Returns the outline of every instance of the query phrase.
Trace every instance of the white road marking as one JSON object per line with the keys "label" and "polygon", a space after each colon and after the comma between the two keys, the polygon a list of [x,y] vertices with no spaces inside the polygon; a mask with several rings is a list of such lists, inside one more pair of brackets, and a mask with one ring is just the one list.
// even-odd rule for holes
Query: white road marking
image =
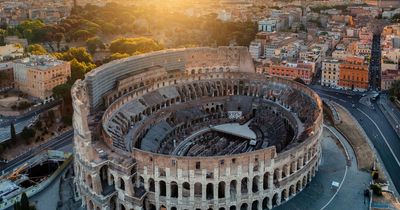
{"label": "white road marking", "polygon": [[387,140],[378,126],[366,113],[361,110],[362,109],[357,108],[358,112],[359,111],[367,117],[375,126],[378,130],[380,134],[383,138],[390,151],[395,159],[398,165],[400,166],[400,163],[397,157],[394,153],[394,152],[390,146]]}

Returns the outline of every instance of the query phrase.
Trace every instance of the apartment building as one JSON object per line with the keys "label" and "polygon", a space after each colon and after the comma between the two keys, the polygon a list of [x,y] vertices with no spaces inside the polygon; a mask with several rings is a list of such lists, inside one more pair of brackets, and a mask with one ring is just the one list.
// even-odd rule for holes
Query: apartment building
{"label": "apartment building", "polygon": [[57,60],[52,57],[45,55],[47,56],[33,56],[19,60],[14,61],[13,65],[14,71],[15,87],[21,91],[26,93],[29,95],[39,98],[43,100],[47,99],[52,96],[52,90],[55,86],[66,83],[68,79],[71,75],[70,63],[68,62]]}

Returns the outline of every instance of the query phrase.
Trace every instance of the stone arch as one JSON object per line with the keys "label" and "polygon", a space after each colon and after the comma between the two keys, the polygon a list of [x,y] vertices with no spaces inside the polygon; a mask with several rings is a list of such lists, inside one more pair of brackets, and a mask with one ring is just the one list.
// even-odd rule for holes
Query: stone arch
{"label": "stone arch", "polygon": [[171,207],[171,210],[177,210],[177,208],[175,207]]}
{"label": "stone arch", "polygon": [[254,200],[256,201],[253,201],[252,206],[252,210],[258,210],[259,201],[258,200]]}
{"label": "stone arch", "polygon": [[86,183],[90,189],[93,189],[93,182],[92,178],[90,174],[88,174],[86,178]]}
{"label": "stone arch", "polygon": [[248,204],[247,203],[243,203],[240,208],[240,210],[248,210]]}
{"label": "stone arch", "polygon": [[236,206],[230,206],[229,210],[236,210]]}
{"label": "stone arch", "polygon": [[295,193],[295,186],[293,185],[291,185],[289,189],[289,197],[293,196]]}
{"label": "stone arch", "polygon": [[298,180],[297,184],[296,182],[296,193],[300,192],[301,190],[302,185],[301,184],[301,180]]}
{"label": "stone arch", "polygon": [[190,197],[190,184],[188,182],[184,182],[182,185],[182,196],[185,197]]}
{"label": "stone arch", "polygon": [[263,176],[263,189],[265,190],[269,188],[271,186],[268,186],[269,172],[265,172]]}
{"label": "stone arch", "polygon": [[243,194],[247,194],[248,192],[248,178],[246,177],[242,179],[241,184],[241,193]]}
{"label": "stone arch", "polygon": [[149,184],[149,191],[151,192],[155,192],[155,183],[153,178],[149,178],[148,182]]}
{"label": "stone arch", "polygon": [[225,182],[221,181],[220,183],[219,181],[218,188],[218,198],[225,198],[225,189],[226,185]]}
{"label": "stone arch", "polygon": [[125,180],[124,182],[123,178],[119,178],[119,187],[121,190],[125,190]]}
{"label": "stone arch", "polygon": [[220,207],[219,210],[225,210],[225,208],[224,207]]}
{"label": "stone arch", "polygon": [[283,189],[281,193],[281,202],[283,202],[287,200],[288,199],[287,196],[287,190],[285,189]]}
{"label": "stone arch", "polygon": [[149,210],[156,210],[156,209],[155,205],[151,204],[149,204]]}
{"label": "stone arch", "polygon": [[279,198],[278,193],[275,193],[272,199],[272,206],[274,206],[278,205],[278,196]]}
{"label": "stone arch", "polygon": [[109,170],[107,165],[103,165],[100,169],[99,172],[100,180],[102,188],[102,192],[104,192],[109,185]]}
{"label": "stone arch", "polygon": [[110,200],[110,210],[116,210],[117,208],[116,195],[114,195]]}
{"label": "stone arch", "polygon": [[178,193],[179,195],[178,188],[178,184],[174,181],[173,180],[170,184],[171,197],[176,198],[178,198]]}
{"label": "stone arch", "polygon": [[88,210],[93,210],[94,209],[94,205],[92,201],[93,200],[89,200],[88,205]]}
{"label": "stone arch", "polygon": [[166,196],[166,185],[165,181],[161,181],[163,180],[159,181],[160,195],[161,196]]}
{"label": "stone arch", "polygon": [[202,184],[198,182],[196,184],[195,182],[194,189],[194,196],[197,197],[202,197]]}
{"label": "stone arch", "polygon": [[160,210],[167,210],[167,208],[163,205],[161,205],[160,208]]}
{"label": "stone arch", "polygon": [[254,176],[256,177],[253,177],[252,187],[252,191],[253,193],[257,193],[259,190],[259,176]]}
{"label": "stone arch", "polygon": [[126,210],[125,206],[122,204],[120,204],[120,210]]}
{"label": "stone arch", "polygon": [[214,198],[214,188],[212,183],[208,183],[206,186],[206,196],[207,200],[210,200]]}
{"label": "stone arch", "polygon": [[307,183],[307,177],[305,176],[304,175],[302,183],[302,187],[305,187]]}
{"label": "stone arch", "polygon": [[262,202],[262,209],[264,210],[269,209],[268,205],[269,201],[269,197],[265,197]]}
{"label": "stone arch", "polygon": [[230,196],[231,200],[236,200],[237,190],[237,182],[236,180],[232,180],[230,183]]}

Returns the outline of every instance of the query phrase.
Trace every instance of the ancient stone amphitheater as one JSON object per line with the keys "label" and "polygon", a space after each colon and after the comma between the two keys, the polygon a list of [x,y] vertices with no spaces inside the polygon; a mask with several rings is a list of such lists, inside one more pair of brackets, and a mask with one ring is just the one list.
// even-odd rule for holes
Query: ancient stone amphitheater
{"label": "ancient stone amphitheater", "polygon": [[298,83],[278,78],[271,78],[256,73],[252,60],[245,47],[219,47],[170,50],[145,54],[111,62],[90,72],[83,81],[77,81],[72,90],[74,113],[73,121],[75,132],[74,136],[76,184],[83,203],[87,209],[150,210],[166,209],[171,210],[213,209],[218,210],[251,210],[271,209],[289,200],[303,189],[315,176],[321,155],[322,109],[321,100],[312,90]]}

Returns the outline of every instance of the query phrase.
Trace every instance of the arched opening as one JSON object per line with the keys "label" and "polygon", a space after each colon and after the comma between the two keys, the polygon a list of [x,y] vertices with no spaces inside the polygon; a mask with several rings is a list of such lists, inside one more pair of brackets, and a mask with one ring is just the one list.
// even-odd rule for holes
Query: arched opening
{"label": "arched opening", "polygon": [[240,208],[240,210],[248,210],[248,204],[247,203],[243,203]]}
{"label": "arched opening", "polygon": [[114,195],[110,200],[110,210],[116,210],[117,209],[116,196]]}
{"label": "arched opening", "polygon": [[302,185],[303,189],[305,187],[307,183],[307,179],[305,175],[303,178]]}
{"label": "arched opening", "polygon": [[167,208],[163,205],[161,205],[160,208],[160,210],[167,210]]}
{"label": "arched opening", "polygon": [[119,178],[119,187],[121,190],[125,190],[125,183],[123,179],[121,178]]}
{"label": "arched opening", "polygon": [[89,199],[88,206],[88,210],[93,210],[94,209],[94,205],[92,201],[90,200]]}
{"label": "arched opening", "polygon": [[185,197],[190,197],[190,184],[188,182],[184,182],[182,186],[182,196]]}
{"label": "arched opening", "polygon": [[268,184],[268,180],[269,174],[267,171],[265,174],[264,172],[263,181],[263,189],[265,190],[269,188]]}
{"label": "arched opening", "polygon": [[109,183],[109,178],[108,180],[109,174],[108,166],[107,165],[103,165],[100,169],[99,173],[100,177],[101,187],[102,185],[102,194],[106,194],[105,193],[109,187],[110,189],[113,184],[113,182]]}
{"label": "arched opening", "polygon": [[236,206],[230,206],[230,210],[236,210]]}
{"label": "arched opening", "polygon": [[151,192],[155,192],[155,184],[154,179],[150,178],[148,182],[149,182],[149,191]]}
{"label": "arched opening", "polygon": [[288,190],[284,189],[281,194],[281,202],[283,202],[287,200],[287,191]]}
{"label": "arched opening", "polygon": [[164,181],[160,181],[159,183],[160,191],[160,196],[166,196],[166,183]]}
{"label": "arched opening", "polygon": [[224,207],[220,207],[219,210],[225,210],[225,208]]}
{"label": "arched opening", "polygon": [[218,185],[218,198],[225,198],[225,182],[220,182]]}
{"label": "arched opening", "polygon": [[252,210],[258,210],[258,206],[259,204],[258,200],[255,200],[252,204]]}
{"label": "arched opening", "polygon": [[293,196],[295,193],[295,189],[294,185],[291,185],[289,189],[289,197]]}
{"label": "arched opening", "polygon": [[270,208],[268,206],[269,200],[268,196],[267,198],[266,196],[263,200],[262,205],[262,209],[265,210]]}
{"label": "arched opening", "polygon": [[177,210],[177,208],[175,207],[171,207],[171,210]]}
{"label": "arched opening", "polygon": [[120,210],[126,210],[125,206],[122,204],[120,204]]}
{"label": "arched opening", "polygon": [[301,190],[301,185],[302,187],[301,182],[300,180],[299,180],[296,185],[296,193],[300,192]]}
{"label": "arched opening", "polygon": [[176,198],[178,198],[178,186],[176,182],[174,181],[173,181],[170,183],[171,197]]}
{"label": "arched opening", "polygon": [[277,193],[275,194],[274,195],[272,199],[272,206],[276,206],[278,202],[278,194]]}
{"label": "arched opening", "polygon": [[202,184],[200,183],[195,183],[194,189],[194,193],[195,197],[202,197]]}
{"label": "arched opening", "polygon": [[208,183],[206,187],[206,196],[207,200],[209,200],[213,199],[214,195],[213,183],[212,185],[212,183]]}
{"label": "arched opening", "polygon": [[93,188],[92,179],[91,175],[89,173],[87,176],[87,187],[88,185],[91,190]]}
{"label": "arched opening", "polygon": [[149,204],[149,210],[156,210],[156,209],[155,205],[151,204]]}
{"label": "arched opening", "polygon": [[237,182],[236,180],[232,180],[230,183],[230,196],[231,200],[234,200],[232,201],[236,200],[237,190]]}
{"label": "arched opening", "polygon": [[253,179],[252,187],[252,191],[253,193],[257,193],[259,190],[259,186],[258,188],[259,184],[259,176],[255,176]]}
{"label": "arched opening", "polygon": [[241,193],[243,194],[247,194],[248,192],[248,178],[246,177],[242,179],[241,184]]}

